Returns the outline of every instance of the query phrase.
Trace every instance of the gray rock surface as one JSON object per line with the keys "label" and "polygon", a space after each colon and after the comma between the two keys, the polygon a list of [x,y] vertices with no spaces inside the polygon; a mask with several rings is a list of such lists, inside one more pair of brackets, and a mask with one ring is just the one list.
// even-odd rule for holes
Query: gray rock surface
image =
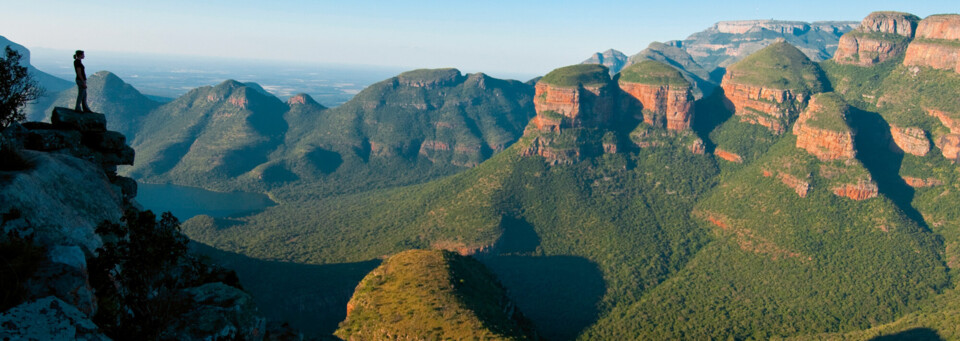
{"label": "gray rock surface", "polygon": [[55,297],[47,297],[31,302],[27,302],[0,314],[0,340],[79,340],[94,341],[110,339],[99,332],[98,327],[82,312],[75,307]]}
{"label": "gray rock surface", "polygon": [[236,288],[220,283],[210,283],[201,286],[184,290],[185,294],[194,306],[168,327],[163,337],[181,340],[210,340],[229,339],[262,340],[266,331],[266,319],[258,310],[251,296]]}

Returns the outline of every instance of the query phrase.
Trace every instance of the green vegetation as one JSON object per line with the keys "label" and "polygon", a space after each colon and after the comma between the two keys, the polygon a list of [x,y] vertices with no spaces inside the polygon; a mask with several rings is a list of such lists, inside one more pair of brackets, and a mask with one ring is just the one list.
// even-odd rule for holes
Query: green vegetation
{"label": "green vegetation", "polygon": [[105,221],[98,226],[96,232],[104,238],[104,245],[98,249],[96,257],[88,259],[91,286],[96,290],[98,307],[94,320],[102,332],[114,338],[159,339],[167,325],[192,307],[179,294],[179,290],[214,282],[223,282],[228,285],[239,286],[236,275],[187,255],[187,237],[181,233],[178,220],[167,211],[158,221],[151,211],[130,210],[124,214],[122,225]]}
{"label": "green vegetation", "polygon": [[855,330],[890,321],[916,308],[924,298],[932,297],[949,284],[945,266],[939,254],[943,246],[938,237],[925,231],[901,214],[889,200],[883,198],[855,201],[834,195],[827,185],[817,185],[829,180],[815,174],[808,197],[802,198],[775,176],[767,177],[762,174],[764,169],[781,167],[781,158],[797,151],[792,138],[788,134],[757,161],[724,180],[707,196],[698,202],[694,214],[700,218],[703,228],[712,232],[716,239],[698,252],[682,270],[632,304],[618,306],[584,335],[585,339],[608,339],[616,336],[634,339],[708,339],[712,338],[765,339],[828,331]]}
{"label": "green vegetation", "polygon": [[946,70],[938,70],[926,67],[916,67],[897,66],[884,80],[881,86],[881,94],[882,107],[879,111],[884,118],[892,124],[903,127],[917,126],[934,133],[942,131],[936,118],[929,116],[926,111],[930,109],[939,110],[949,113],[960,113],[960,85],[960,74]]}
{"label": "green vegetation", "polygon": [[397,338],[458,340],[471,339],[496,340],[525,340],[534,338],[530,324],[519,314],[514,315],[505,290],[491,273],[479,261],[447,251],[410,250],[392,256],[371,272],[361,281],[348,305],[350,312],[335,334],[344,339],[367,339],[386,334]]}
{"label": "green vegetation", "polygon": [[439,69],[418,69],[404,72],[397,76],[399,80],[406,83],[423,84],[433,84],[441,82],[446,82],[455,81],[462,76],[461,75],[460,71],[454,68],[443,68]]}
{"label": "green vegetation", "polygon": [[[759,125],[739,121],[738,117],[735,116],[715,128],[709,135],[710,140],[718,147],[741,156],[744,165],[748,164],[757,159],[766,152],[768,148],[778,141],[778,137],[771,133],[769,129]],[[724,171],[739,169],[743,165],[733,164],[727,162],[721,163],[724,167]]]}
{"label": "green vegetation", "polygon": [[[846,116],[849,112],[849,108],[845,101],[838,95],[832,92],[830,93],[823,93],[815,95],[813,99],[819,107],[812,113],[810,118],[805,123],[811,126],[817,128],[841,132],[849,132],[850,128],[846,121]],[[807,106],[807,111],[812,110],[811,106]]]}
{"label": "green vegetation", "polygon": [[870,67],[863,67],[851,65],[838,64],[831,60],[824,61],[819,64],[824,71],[832,86],[834,92],[843,96],[847,103],[862,108],[870,108],[876,105],[882,83],[889,74],[903,62],[903,55]]}
{"label": "green vegetation", "polygon": [[659,85],[667,85],[679,87],[689,87],[690,84],[677,69],[658,61],[650,60],[645,60],[631,65],[621,71],[619,80],[625,82]]}
{"label": "green vegetation", "polygon": [[562,87],[593,86],[600,86],[608,84],[611,82],[610,76],[606,67],[598,64],[577,64],[556,69],[552,71],[538,81],[555,86]]}
{"label": "green vegetation", "polygon": [[822,92],[827,89],[827,81],[819,67],[798,49],[786,42],[776,42],[732,65],[727,70],[727,74],[738,82],[764,87],[798,92],[813,93]]}

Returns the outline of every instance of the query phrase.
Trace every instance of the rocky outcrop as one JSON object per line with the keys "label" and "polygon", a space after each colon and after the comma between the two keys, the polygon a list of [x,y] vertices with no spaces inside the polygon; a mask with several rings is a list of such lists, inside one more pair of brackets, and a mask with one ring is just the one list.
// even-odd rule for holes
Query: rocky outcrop
{"label": "rocky outcrop", "polygon": [[98,326],[93,323],[88,316],[71,305],[55,297],[47,297],[31,302],[24,303],[0,314],[0,339],[7,340],[74,340],[93,341],[110,339],[99,332]]}
{"label": "rocky outcrop", "polygon": [[806,102],[808,97],[804,94],[798,94],[793,91],[745,84],[736,83],[736,75],[728,72],[724,77],[721,84],[729,105],[742,122],[761,125],[778,134],[783,133],[788,125],[789,118],[795,114],[797,104]]}
{"label": "rocky outcrop", "polygon": [[918,23],[920,19],[912,14],[900,12],[884,11],[878,11],[870,14],[862,20],[857,30],[863,32],[875,32],[895,34],[909,38],[913,37]]}
{"label": "rocky outcrop", "polygon": [[547,131],[558,131],[561,127],[571,127],[592,126],[608,121],[612,114],[616,95],[613,88],[607,85],[597,86],[560,87],[540,82],[535,87],[534,103],[537,114],[533,122],[539,129]]}
{"label": "rocky outcrop", "polygon": [[799,117],[793,128],[793,132],[797,137],[796,146],[815,156],[822,161],[837,160],[846,160],[854,158],[855,154],[853,143],[853,135],[845,121],[845,116],[848,109],[839,97],[831,94],[819,94],[812,97],[807,107]]}
{"label": "rocky outcrop", "polygon": [[689,129],[694,114],[692,86],[679,71],[661,62],[650,60],[645,60],[638,63],[633,64],[622,71],[618,83],[621,90],[639,103],[644,122],[654,127],[678,131]]}
{"label": "rocky outcrop", "polygon": [[942,181],[936,178],[926,178],[926,179],[907,176],[902,177],[906,183],[910,186],[914,188],[921,188],[938,186],[943,185]]}
{"label": "rocky outcrop", "polygon": [[833,59],[836,63],[864,66],[870,66],[886,61],[903,53],[907,48],[909,40],[913,38],[919,18],[911,14],[898,12],[873,12],[864,19],[856,30],[847,33],[840,38],[838,48]]}
{"label": "rocky outcrop", "polygon": [[812,60],[820,61],[831,58],[840,37],[857,26],[858,22],[803,22],[768,20],[742,20],[740,21],[722,21],[703,31],[693,34],[681,41],[669,43],[682,48],[693,57],[698,64],[709,70],[719,67],[726,67],[776,42],[781,37],[797,47]]}
{"label": "rocky outcrop", "polygon": [[878,193],[878,188],[876,184],[871,181],[860,181],[855,184],[843,184],[832,189],[834,194],[844,197],[847,197],[854,200],[863,200],[877,197]]}
{"label": "rocky outcrop", "polygon": [[266,320],[259,312],[250,295],[236,288],[220,283],[209,283],[201,286],[184,290],[184,294],[188,299],[191,309],[169,325],[163,335],[164,339],[189,340],[262,340],[266,332]]}
{"label": "rocky outcrop", "polygon": [[907,49],[903,65],[910,66],[925,66],[943,70],[951,70],[960,74],[960,15],[953,14],[945,15],[932,15],[920,21],[916,33],[916,38]]}
{"label": "rocky outcrop", "polygon": [[935,145],[940,148],[944,157],[955,162],[960,162],[960,134],[947,134],[937,139]]}
{"label": "rocky outcrop", "polygon": [[826,81],[818,70],[817,66],[792,45],[782,41],[773,44],[759,51],[729,67],[721,82],[727,106],[741,122],[762,125],[775,134],[782,134],[805,106],[811,94],[823,91]]}
{"label": "rocky outcrop", "polygon": [[930,143],[924,130],[916,127],[901,128],[891,124],[890,127],[892,139],[891,148],[895,151],[906,153],[918,156],[925,156],[930,149]]}
{"label": "rocky outcrop", "polygon": [[724,150],[718,147],[714,150],[714,154],[724,160],[736,163],[742,163],[743,161],[741,156],[735,153]]}
{"label": "rocky outcrop", "polygon": [[531,141],[527,147],[520,149],[519,154],[524,157],[539,156],[545,158],[547,163],[552,165],[565,164],[572,164],[582,159],[582,154],[580,148],[575,147],[565,147],[563,148],[554,146],[553,139],[548,136],[536,136]]}
{"label": "rocky outcrop", "polygon": [[444,86],[450,86],[462,82],[465,78],[458,69],[450,68],[445,69],[418,69],[402,73],[397,76],[397,80],[400,85],[433,89]]}
{"label": "rocky outcrop", "polygon": [[808,181],[804,181],[792,175],[786,173],[780,172],[777,177],[783,183],[795,191],[801,198],[805,198],[808,192],[810,187],[810,183]]}

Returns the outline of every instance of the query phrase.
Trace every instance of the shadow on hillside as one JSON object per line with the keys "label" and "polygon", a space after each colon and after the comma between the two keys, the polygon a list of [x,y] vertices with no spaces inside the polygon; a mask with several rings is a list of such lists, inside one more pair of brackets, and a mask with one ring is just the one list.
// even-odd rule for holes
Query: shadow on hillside
{"label": "shadow on hillside", "polygon": [[911,205],[916,191],[906,183],[899,173],[904,155],[894,151],[890,148],[892,141],[889,124],[877,113],[860,110],[851,106],[848,122],[855,132],[854,141],[857,157],[867,169],[877,184],[879,192],[889,198],[906,215],[925,229],[929,229],[922,215]]}
{"label": "shadow on hillside", "polygon": [[381,263],[377,260],[349,263],[316,265],[262,260],[235,253],[220,250],[198,242],[191,242],[192,251],[209,257],[216,263],[229,269],[235,270],[244,289],[252,294],[259,309],[269,320],[288,322],[295,328],[309,336],[331,335],[346,316],[346,306],[360,280]]}
{"label": "shadow on hillside", "polygon": [[717,145],[709,138],[709,134],[715,129],[733,116],[733,112],[727,108],[726,100],[723,88],[717,87],[711,94],[695,102],[694,117],[691,127],[695,133],[704,143],[705,149],[707,153],[713,153]]}
{"label": "shadow on hillside", "polygon": [[908,341],[906,340],[915,341],[942,341],[943,339],[934,329],[920,327],[922,328],[917,328],[911,329],[890,335],[880,336],[870,339],[870,341]]}
{"label": "shadow on hillside", "polygon": [[571,256],[534,256],[540,245],[540,238],[530,224],[523,220],[505,216],[502,225],[504,233],[497,242],[493,255],[480,255],[476,257],[491,270],[508,291],[508,295],[524,315],[534,323],[540,335],[550,340],[570,340],[576,338],[582,330],[595,322],[599,316],[598,303],[606,290],[602,273],[596,264],[583,257]]}

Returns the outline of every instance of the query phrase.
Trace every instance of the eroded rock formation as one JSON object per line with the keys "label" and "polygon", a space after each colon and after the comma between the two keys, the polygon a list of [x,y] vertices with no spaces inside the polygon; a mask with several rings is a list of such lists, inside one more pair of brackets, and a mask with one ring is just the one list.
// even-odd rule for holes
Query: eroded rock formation
{"label": "eroded rock formation", "polygon": [[918,156],[925,156],[930,149],[930,144],[925,131],[917,127],[901,128],[891,124],[890,127],[893,140],[891,146],[894,150]]}
{"label": "eroded rock formation", "polygon": [[793,128],[793,132],[797,137],[796,146],[807,151],[822,161],[835,160],[845,160],[854,158],[855,154],[853,143],[853,136],[849,128],[845,123],[846,107],[838,97],[830,94],[818,94],[813,97],[807,107],[799,117]]}
{"label": "eroded rock formation", "polygon": [[684,130],[689,129],[693,116],[693,97],[690,86],[674,86],[667,84],[645,84],[619,81],[620,88],[627,94],[638,100],[642,105],[644,112],[643,118],[644,122],[656,127],[664,126],[670,130]]}
{"label": "eroded rock formation", "polygon": [[878,188],[876,184],[871,181],[860,181],[855,184],[846,184],[833,188],[833,193],[839,196],[847,197],[854,200],[863,200],[873,198],[878,195]]}
{"label": "eroded rock formation", "polygon": [[903,64],[907,66],[925,66],[943,70],[951,70],[960,74],[960,15],[954,14],[947,14],[943,15],[932,15],[920,21],[916,33],[916,38],[907,49]]}
{"label": "eroded rock formation", "polygon": [[795,115],[797,104],[805,104],[808,99],[805,94],[783,89],[770,88],[754,85],[737,83],[736,74],[728,72],[720,83],[729,104],[741,121],[761,125],[778,134],[782,133],[786,130],[790,116]]}
{"label": "eroded rock formation", "polygon": [[906,49],[910,39],[913,38],[919,18],[911,14],[898,12],[873,12],[864,19],[856,30],[847,33],[840,38],[838,48],[833,59],[836,63],[869,66],[886,61],[903,53]]}

